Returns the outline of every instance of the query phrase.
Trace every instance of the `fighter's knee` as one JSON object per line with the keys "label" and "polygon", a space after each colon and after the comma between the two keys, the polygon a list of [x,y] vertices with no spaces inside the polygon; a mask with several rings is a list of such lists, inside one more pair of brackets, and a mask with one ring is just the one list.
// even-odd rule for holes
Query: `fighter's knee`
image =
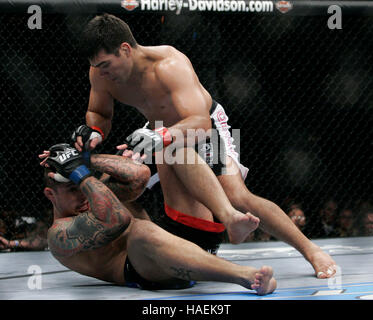
{"label": "fighter's knee", "polygon": [[128,238],[129,243],[130,242],[136,242],[141,241],[144,235],[143,228],[144,221],[146,226],[146,220],[138,219],[133,219],[132,222]]}
{"label": "fighter's knee", "polygon": [[[146,269],[154,263],[157,254],[155,249],[157,244],[153,242],[155,237],[153,230],[151,226],[151,222],[145,220],[133,219],[135,220],[132,224],[127,240],[127,251],[129,256],[137,271],[139,272],[145,268]],[[141,264],[139,265],[138,261],[141,261]]]}

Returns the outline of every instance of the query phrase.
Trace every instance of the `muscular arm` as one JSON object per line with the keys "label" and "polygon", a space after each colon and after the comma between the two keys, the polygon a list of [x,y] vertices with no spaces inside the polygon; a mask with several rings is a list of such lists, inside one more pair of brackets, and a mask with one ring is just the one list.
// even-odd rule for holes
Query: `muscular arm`
{"label": "muscular arm", "polygon": [[113,108],[114,104],[113,99],[109,92],[108,92],[104,83],[97,73],[98,72],[91,67],[90,74],[90,80],[91,86],[88,109],[86,115],[86,121],[87,125],[91,127],[95,126],[100,128],[104,134],[105,139],[110,133],[113,114]]}
{"label": "muscular arm", "polygon": [[184,55],[173,59],[166,60],[160,63],[156,69],[156,73],[158,78],[167,91],[170,93],[173,105],[182,120],[167,129],[172,133],[176,131],[184,133],[183,134],[185,138],[187,134],[187,129],[200,129],[207,130],[211,128],[211,121],[209,111],[211,104],[211,100],[206,97],[207,93],[200,83],[189,60]]}
{"label": "muscular arm", "polygon": [[91,158],[91,164],[93,168],[104,173],[100,179],[104,183],[105,183],[124,204],[134,217],[140,219],[151,220],[146,211],[141,205],[141,204],[135,201],[143,192],[150,177],[150,169],[146,165],[136,162],[131,159],[120,156],[110,155],[93,155]]}
{"label": "muscular arm", "polygon": [[57,219],[48,232],[48,243],[52,253],[56,256],[65,257],[73,255],[80,252],[98,248],[106,245],[118,237],[127,227],[130,222],[131,217],[128,211],[115,196],[109,188],[100,181],[93,177],[89,177],[80,184],[81,191],[87,196],[90,207],[90,212],[82,213],[74,217]]}
{"label": "muscular arm", "polygon": [[144,165],[125,157],[114,155],[100,154],[100,155],[91,155],[91,167],[105,174],[99,179],[108,186],[114,193],[120,201],[125,202],[136,200],[141,195],[145,188],[150,176],[150,169]]}

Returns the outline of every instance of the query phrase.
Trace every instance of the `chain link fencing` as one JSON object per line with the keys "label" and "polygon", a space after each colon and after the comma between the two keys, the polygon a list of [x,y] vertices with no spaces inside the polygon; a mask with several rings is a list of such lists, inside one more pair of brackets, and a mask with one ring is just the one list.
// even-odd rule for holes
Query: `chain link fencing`
{"label": "chain link fencing", "polygon": [[[273,201],[287,210],[295,202],[303,208],[306,224],[303,230],[308,237],[342,236],[339,219],[343,208],[351,208],[353,215],[354,235],[364,235],[361,215],[371,208],[372,199],[373,57],[373,17],[343,17],[343,30],[330,30],[327,26],[327,18],[318,16],[286,16],[198,13],[177,16],[173,13],[131,13],[116,14],[129,24],[137,41],[143,45],[171,44],[189,57],[203,85],[225,109],[233,129],[240,129],[240,146],[241,162],[250,169],[246,184],[252,192]],[[83,26],[95,15],[43,14],[43,27],[39,30],[30,30],[27,25],[29,15],[12,13],[0,14],[0,107],[2,141],[0,156],[1,219],[8,222],[8,229],[3,233],[8,238],[14,238],[28,228],[25,217],[44,220],[51,215],[50,205],[43,195],[43,176],[37,155],[53,144],[66,141],[73,129],[84,122],[89,96],[88,61],[80,55],[78,47],[79,35]],[[132,107],[116,103],[112,131],[108,139],[98,151],[113,153],[116,145],[122,143],[126,136],[146,122],[145,118]],[[148,208],[159,212],[163,208],[161,194],[157,191],[150,195],[145,195]],[[323,232],[329,220],[334,233]],[[328,200],[333,200],[335,205],[330,211]]]}

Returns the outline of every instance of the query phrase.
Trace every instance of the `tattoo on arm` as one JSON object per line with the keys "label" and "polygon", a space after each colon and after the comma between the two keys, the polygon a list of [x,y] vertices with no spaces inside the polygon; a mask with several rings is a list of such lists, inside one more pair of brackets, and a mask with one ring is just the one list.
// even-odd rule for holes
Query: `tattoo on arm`
{"label": "tattoo on arm", "polygon": [[70,256],[76,253],[93,249],[96,249],[106,245],[115,239],[126,229],[126,225],[118,225],[109,229],[100,221],[95,218],[91,213],[86,212],[75,217],[63,219],[59,219],[58,223],[51,227],[48,236],[48,243],[50,248],[54,255],[59,256]]}
{"label": "tattoo on arm", "polygon": [[107,185],[121,201],[128,201],[136,199],[141,194],[145,187],[150,175],[150,170],[145,166],[130,159],[114,155],[92,155],[91,162],[93,168],[104,173],[101,181]]}
{"label": "tattoo on arm", "polygon": [[82,182],[81,187],[82,192],[87,196],[90,206],[90,212],[82,213],[77,216],[62,219],[58,219],[49,231],[48,236],[48,241],[50,248],[55,255],[64,256],[69,256],[75,253],[101,247],[109,243],[118,237],[127,227],[130,222],[131,217],[127,210],[115,196],[108,187],[94,177],[89,177]]}
{"label": "tattoo on arm", "polygon": [[128,225],[130,220],[130,216],[127,210],[120,201],[107,186],[100,181],[94,178],[87,178],[82,184],[81,189],[83,193],[87,196],[92,214],[99,220],[104,223],[105,227],[109,228],[109,229],[117,225]]}
{"label": "tattoo on arm", "polygon": [[98,155],[92,155],[91,160],[91,164],[93,168],[101,172],[105,172],[117,180],[123,183],[128,183],[132,182],[141,178],[141,171],[145,166],[132,160],[121,156],[104,154],[100,154]]}

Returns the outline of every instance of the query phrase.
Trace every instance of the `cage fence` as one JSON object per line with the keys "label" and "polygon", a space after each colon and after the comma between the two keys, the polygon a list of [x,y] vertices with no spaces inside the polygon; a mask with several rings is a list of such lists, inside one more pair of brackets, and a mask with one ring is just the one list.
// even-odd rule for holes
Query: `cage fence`
{"label": "cage fence", "polygon": [[[345,235],[341,220],[347,208],[351,210],[354,229],[349,235],[364,235],[363,215],[372,210],[373,92],[372,82],[373,76],[373,16],[360,14],[343,16],[343,29],[329,30],[326,15],[254,14],[217,12],[196,12],[178,15],[173,12],[132,12],[123,10],[114,13],[129,24],[137,41],[142,45],[172,45],[187,55],[191,61],[202,84],[225,109],[228,114],[232,128],[239,130],[240,161],[250,169],[246,182],[249,191],[278,203],[288,213],[297,206],[305,213],[304,233],[311,238]],[[30,15],[24,12],[4,12],[0,16],[0,69],[1,83],[0,109],[2,141],[0,156],[1,201],[0,210],[4,237],[11,239],[24,236],[36,221],[50,221],[50,206],[43,194],[43,171],[39,164],[38,154],[53,144],[66,141],[75,127],[84,123],[90,88],[88,74],[89,64],[79,51],[79,35],[84,26],[97,12],[51,12],[43,15],[42,29],[30,29],[27,24]],[[144,125],[146,119],[132,107],[116,102],[112,131],[106,142],[99,148],[99,152],[114,153],[116,144],[121,144],[132,131]],[[164,209],[160,187],[143,195],[144,205],[154,217]],[[269,239],[258,235],[255,240]]]}

